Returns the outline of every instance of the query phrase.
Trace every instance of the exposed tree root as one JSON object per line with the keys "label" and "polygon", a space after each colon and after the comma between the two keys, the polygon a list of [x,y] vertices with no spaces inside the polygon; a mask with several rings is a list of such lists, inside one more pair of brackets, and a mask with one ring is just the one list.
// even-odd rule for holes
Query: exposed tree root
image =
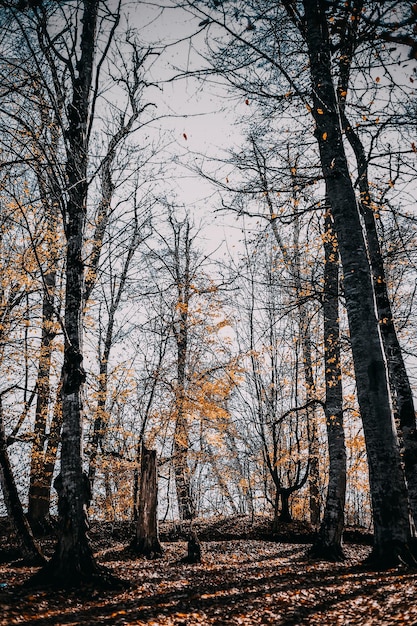
{"label": "exposed tree root", "polygon": [[341,545],[339,544],[329,544],[327,545],[319,541],[314,543],[308,553],[310,558],[317,560],[322,560],[332,562],[343,562],[346,558],[346,556]]}
{"label": "exposed tree root", "polygon": [[386,570],[398,567],[417,568],[417,556],[412,545],[404,544],[397,542],[390,542],[381,547],[374,547],[371,553],[364,563],[365,567],[376,571],[381,570]]}
{"label": "exposed tree root", "polygon": [[98,589],[126,589],[130,587],[130,583],[114,575],[109,569],[99,565],[92,560],[88,563],[65,563],[65,566],[53,558],[23,584],[25,588],[44,588],[67,589],[76,589],[85,588],[86,586]]}
{"label": "exposed tree root", "polygon": [[136,537],[126,550],[127,553],[132,556],[141,556],[147,559],[157,559],[163,557],[163,550],[161,544],[157,541],[150,544],[147,542],[137,542]]}
{"label": "exposed tree root", "polygon": [[181,561],[181,562],[190,564],[194,564],[201,563],[202,551],[201,544],[195,531],[191,531],[187,545],[187,554]]}

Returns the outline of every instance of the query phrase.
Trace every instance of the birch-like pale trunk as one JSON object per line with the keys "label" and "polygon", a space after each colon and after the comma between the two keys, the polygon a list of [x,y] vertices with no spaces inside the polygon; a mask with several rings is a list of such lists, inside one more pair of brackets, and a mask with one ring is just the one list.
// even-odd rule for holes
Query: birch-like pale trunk
{"label": "birch-like pale trunk", "polygon": [[346,490],[346,451],[343,420],[343,399],[340,340],[339,305],[339,259],[337,239],[334,232],[330,211],[326,211],[324,222],[325,226],[324,239],[324,254],[325,258],[324,273],[323,310],[324,326],[323,330],[324,338],[324,359],[326,392],[325,411],[329,457],[329,479],[324,513],[316,541],[312,550],[313,556],[334,560],[342,560],[344,556],[342,544]]}

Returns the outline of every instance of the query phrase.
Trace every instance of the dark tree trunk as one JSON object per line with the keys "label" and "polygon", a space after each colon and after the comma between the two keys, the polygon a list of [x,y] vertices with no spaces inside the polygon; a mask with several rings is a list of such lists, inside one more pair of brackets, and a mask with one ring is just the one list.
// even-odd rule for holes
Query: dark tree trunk
{"label": "dark tree trunk", "polygon": [[189,536],[187,544],[187,554],[182,560],[182,562],[192,564],[197,564],[201,562],[202,555],[202,551],[201,544],[195,531],[191,529]]}
{"label": "dark tree trunk", "polygon": [[85,479],[82,468],[82,387],[86,377],[83,369],[82,334],[82,323],[84,276],[83,250],[88,186],[87,176],[88,146],[88,127],[95,47],[99,0],[83,0],[82,30],[80,44],[80,55],[73,78],[72,102],[68,105],[68,127],[65,133],[67,152],[66,172],[67,178],[67,198],[65,232],[67,244],[66,260],[65,316],[64,320],[65,336],[62,392],[62,414],[61,471],[59,485],[59,504],[60,528],[57,546],[49,564],[33,578],[33,584],[53,584],[57,586],[81,586],[86,582],[111,584],[115,582],[95,561],[87,535]]}
{"label": "dark tree trunk", "polygon": [[339,279],[339,260],[337,240],[334,232],[330,213],[326,211],[325,220],[324,249],[325,253],[323,310],[324,324],[324,357],[326,392],[325,412],[328,442],[329,458],[329,479],[325,509],[322,521],[315,544],[312,549],[312,556],[333,560],[340,560],[344,559],[342,544],[342,539],[344,527],[344,517],[346,486],[346,452],[343,421],[343,401],[342,376],[340,356],[339,299],[338,287]]}
{"label": "dark tree trunk", "polygon": [[280,522],[288,523],[292,522],[292,517],[289,504],[289,500],[292,490],[287,488],[281,488],[280,492],[281,498],[281,509],[279,517]]}
{"label": "dark tree trunk", "polygon": [[140,474],[139,499],[137,507],[138,515],[135,531],[135,536],[132,542],[131,547],[135,553],[152,559],[162,556],[162,548],[159,539],[158,531],[157,508],[157,494],[158,493],[156,450],[148,450],[142,443],[141,454],[141,470]]}
{"label": "dark tree trunk", "polygon": [[186,425],[184,416],[177,416],[174,438],[173,453],[173,460],[175,480],[178,504],[179,516],[181,520],[192,520],[195,516],[195,509],[191,491],[190,471],[187,460],[189,444],[188,443],[188,430]]}
{"label": "dark tree trunk", "polygon": [[371,264],[375,297],[382,340],[388,367],[389,380],[395,416],[398,421],[403,448],[403,460],[408,488],[409,500],[415,527],[417,527],[417,435],[416,418],[413,395],[396,330],[387,286],[382,252],[376,222],[376,214],[378,207],[372,200],[368,175],[368,160],[359,134],[347,119],[345,108],[346,97],[348,92],[351,64],[358,42],[357,32],[363,7],[363,0],[355,0],[352,9],[351,19],[347,27],[349,34],[344,40],[340,56],[340,73],[338,89],[338,97],[343,129],[355,155],[357,164],[360,196],[360,207],[364,221],[369,258]]}
{"label": "dark tree trunk", "polygon": [[326,3],[322,0],[304,0],[306,41],[308,49],[313,97],[312,113],[315,121],[322,168],[338,241],[344,276],[344,286],[358,396],[366,443],[373,513],[374,531],[373,560],[381,566],[396,564],[403,559],[410,559],[409,546],[411,531],[408,509],[408,495],[401,464],[399,450],[390,403],[385,363],[375,311],[375,302],[371,274],[355,196],[344,150],[337,103],[330,65],[330,50],[326,19]]}
{"label": "dark tree trunk", "polygon": [[28,522],[25,516],[22,505],[20,501],[9,458],[1,408],[0,403],[0,482],[8,516],[16,534],[17,539],[23,559],[28,563],[32,565],[40,565],[45,563],[45,559],[36,543]]}

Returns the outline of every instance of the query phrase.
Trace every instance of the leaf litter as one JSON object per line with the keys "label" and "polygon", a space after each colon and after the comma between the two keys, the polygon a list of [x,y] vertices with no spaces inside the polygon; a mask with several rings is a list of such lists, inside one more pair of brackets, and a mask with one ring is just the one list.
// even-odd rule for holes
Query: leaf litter
{"label": "leaf litter", "polygon": [[130,581],[131,587],[127,590],[106,591],[86,588],[77,591],[31,590],[20,587],[37,569],[14,562],[0,564],[0,626],[27,624],[43,626],[133,625],[138,626],[211,625],[224,626],[230,624],[255,625],[260,624],[283,625],[374,625],[417,624],[417,571],[397,568],[381,572],[368,570],[363,564],[371,548],[363,544],[345,544],[346,561],[339,563],[310,560],[309,545],[303,537],[301,543],[245,538],[233,538],[203,541],[203,562],[194,566],[180,562],[186,551],[186,542],[180,539],[163,542],[164,557],[154,560],[135,558],[125,550],[126,543],[109,534],[106,542],[105,532],[97,533],[99,541],[93,543],[98,561],[110,568],[118,576]]}

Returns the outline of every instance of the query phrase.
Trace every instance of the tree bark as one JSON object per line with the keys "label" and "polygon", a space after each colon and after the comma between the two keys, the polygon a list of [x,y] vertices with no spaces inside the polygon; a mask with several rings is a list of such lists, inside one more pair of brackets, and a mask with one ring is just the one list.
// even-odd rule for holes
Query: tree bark
{"label": "tree bark", "polygon": [[158,531],[157,508],[157,495],[158,489],[156,451],[147,449],[142,442],[141,455],[141,467],[138,508],[138,518],[136,523],[135,534],[131,547],[135,553],[151,559],[162,556],[162,548],[159,539]]}
{"label": "tree bark", "polygon": [[326,210],[325,219],[324,246],[325,257],[324,276],[323,312],[324,322],[324,359],[326,394],[325,410],[329,457],[329,478],[326,502],[323,518],[316,541],[312,549],[312,556],[338,561],[344,559],[342,544],[344,525],[344,516],[346,489],[346,452],[343,419],[343,398],[340,344],[339,303],[339,260],[337,240],[333,228],[330,212]]}
{"label": "tree bark", "polygon": [[82,323],[84,276],[83,250],[88,186],[87,178],[89,105],[92,82],[99,0],[83,0],[82,30],[80,44],[80,55],[73,78],[73,89],[72,100],[68,107],[68,127],[65,132],[66,148],[67,202],[65,215],[66,257],[65,316],[64,321],[65,337],[62,394],[62,416],[61,469],[59,485],[59,506],[60,526],[57,546],[49,564],[32,579],[34,584],[46,582],[58,586],[82,586],[86,581],[111,584],[115,582],[96,562],[87,536],[85,479],[82,468],[82,387],[85,380],[82,345]]}
{"label": "tree bark", "polygon": [[344,150],[337,102],[331,72],[329,39],[326,18],[326,6],[323,0],[304,0],[306,42],[308,49],[313,97],[312,113],[315,121],[322,168],[338,241],[344,276],[344,286],[359,404],[364,430],[368,460],[374,527],[374,542],[372,558],[381,566],[388,566],[405,559],[410,559],[409,546],[411,531],[408,509],[408,494],[402,470],[398,444],[390,402],[384,357],[376,314],[371,274],[355,196]]}
{"label": "tree bark", "polygon": [[342,120],[346,136],[355,154],[359,175],[360,205],[365,227],[368,252],[372,270],[373,281],[378,318],[383,345],[388,368],[389,381],[394,408],[395,416],[399,424],[399,432],[404,450],[403,459],[408,488],[409,500],[415,527],[417,527],[417,437],[416,416],[412,391],[396,330],[386,280],[384,262],[377,229],[374,209],[369,186],[367,162],[363,145],[358,135],[351,126],[343,112]]}

